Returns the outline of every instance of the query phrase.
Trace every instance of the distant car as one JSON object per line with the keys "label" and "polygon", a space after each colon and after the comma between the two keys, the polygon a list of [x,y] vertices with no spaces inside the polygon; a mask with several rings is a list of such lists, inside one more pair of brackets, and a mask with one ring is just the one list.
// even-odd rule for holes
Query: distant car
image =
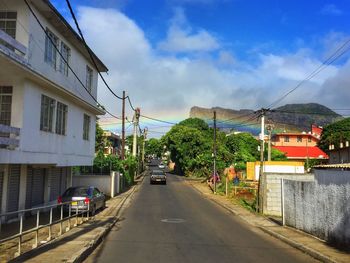
{"label": "distant car", "polygon": [[167,184],[166,183],[166,173],[165,175],[164,171],[160,170],[153,170],[151,173],[150,180],[150,184],[159,183]]}
{"label": "distant car", "polygon": [[[106,198],[103,192],[102,192],[97,188],[93,186],[81,186],[77,187],[71,187],[66,190],[62,195],[58,197],[58,204],[62,203],[71,202],[71,211],[73,215],[76,211],[81,212],[87,211],[89,206],[89,211],[93,216],[97,210],[105,207],[106,202]],[[69,205],[64,205],[64,210],[67,211],[69,210]]]}
{"label": "distant car", "polygon": [[165,167],[166,166],[162,163],[161,163],[157,166],[161,169],[164,169]]}

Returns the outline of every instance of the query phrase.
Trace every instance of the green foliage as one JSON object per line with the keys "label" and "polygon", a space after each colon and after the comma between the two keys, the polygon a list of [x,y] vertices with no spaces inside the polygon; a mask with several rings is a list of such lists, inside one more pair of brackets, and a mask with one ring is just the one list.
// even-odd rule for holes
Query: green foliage
{"label": "green foliage", "polygon": [[146,156],[153,155],[154,155],[157,157],[161,157],[163,153],[164,149],[163,150],[163,145],[161,140],[153,138],[151,138],[145,142],[145,152]]}
{"label": "green foliage", "polygon": [[286,154],[274,148],[272,148],[271,151],[271,160],[274,161],[286,161],[287,159]]}
{"label": "green foliage", "polygon": [[228,136],[227,139],[226,145],[229,151],[234,154],[233,162],[235,165],[236,170],[246,170],[246,162],[255,161],[259,159],[259,153],[258,151],[259,141],[254,138],[251,134],[245,133],[241,133]]}
{"label": "green foliage", "polygon": [[95,140],[95,152],[103,151],[106,144],[106,140],[103,135],[104,131],[103,130],[99,125],[97,121],[96,123],[96,127]]}
{"label": "green foliage", "polygon": [[209,127],[207,123],[203,120],[198,118],[189,118],[180,122],[178,125],[183,126],[184,126],[197,129],[201,131],[209,130]]}
{"label": "green foliage", "polygon": [[339,148],[340,141],[341,142],[350,141],[350,118],[346,118],[328,125],[324,127],[319,145],[322,150],[327,151],[330,144],[334,144],[335,148]]}
{"label": "green foliage", "polygon": [[117,156],[113,155],[109,155],[105,156],[102,152],[98,152],[94,160],[93,171],[91,172],[95,173],[108,174],[112,171],[117,171],[123,174],[125,178],[127,186],[128,185],[132,185],[134,181],[134,175],[137,168],[137,162],[135,158],[131,156],[129,156],[123,161]]}

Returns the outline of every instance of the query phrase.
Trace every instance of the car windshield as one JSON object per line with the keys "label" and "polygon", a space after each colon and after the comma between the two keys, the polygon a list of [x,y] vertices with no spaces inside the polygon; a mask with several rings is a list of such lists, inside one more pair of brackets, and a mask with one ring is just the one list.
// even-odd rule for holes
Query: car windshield
{"label": "car windshield", "polygon": [[91,194],[91,188],[68,188],[63,195],[63,197],[68,197],[77,196],[81,197],[90,196]]}

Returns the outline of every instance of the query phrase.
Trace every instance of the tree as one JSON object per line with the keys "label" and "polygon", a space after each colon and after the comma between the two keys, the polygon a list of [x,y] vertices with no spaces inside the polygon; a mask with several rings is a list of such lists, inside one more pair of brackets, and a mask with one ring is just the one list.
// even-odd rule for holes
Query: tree
{"label": "tree", "polygon": [[163,145],[161,141],[161,140],[155,138],[151,138],[145,142],[145,152],[146,156],[153,155],[154,155],[157,157],[161,157],[163,153]]}
{"label": "tree", "polygon": [[201,131],[204,131],[209,130],[209,126],[208,125],[204,120],[197,118],[189,118],[180,122],[178,125],[183,126],[189,127],[197,129]]}
{"label": "tree", "polygon": [[241,133],[237,134],[234,134],[227,137],[226,145],[229,150],[234,155],[233,162],[235,163],[235,167],[239,170],[243,170],[246,169],[246,162],[250,162],[255,161],[259,159],[259,150],[258,152],[259,141],[254,138],[251,134],[247,133]]}
{"label": "tree", "polygon": [[271,151],[271,160],[274,161],[286,161],[287,159],[286,154],[274,148],[272,148]]}
{"label": "tree", "polygon": [[321,138],[318,144],[321,149],[327,152],[329,145],[334,144],[335,148],[339,148],[340,142],[349,141],[350,141],[350,118],[346,118],[328,125],[324,128],[322,133]]}
{"label": "tree", "polygon": [[104,132],[103,130],[98,123],[99,122],[96,122],[95,145],[95,152],[103,151],[106,143],[106,140],[104,136],[103,137]]}

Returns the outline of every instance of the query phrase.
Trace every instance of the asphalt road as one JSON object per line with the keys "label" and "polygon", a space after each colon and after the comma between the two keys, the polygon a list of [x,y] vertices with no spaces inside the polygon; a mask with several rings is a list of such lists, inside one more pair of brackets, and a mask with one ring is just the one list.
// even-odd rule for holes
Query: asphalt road
{"label": "asphalt road", "polygon": [[252,227],[205,198],[189,186],[179,177],[175,175],[167,175],[167,185],[150,185],[148,175],[145,179],[128,208],[124,211],[121,221],[115,226],[95,252],[85,262],[124,262],[128,263],[153,262],[215,262],[219,263],[230,262],[315,262],[315,260],[299,251],[271,237]]}

